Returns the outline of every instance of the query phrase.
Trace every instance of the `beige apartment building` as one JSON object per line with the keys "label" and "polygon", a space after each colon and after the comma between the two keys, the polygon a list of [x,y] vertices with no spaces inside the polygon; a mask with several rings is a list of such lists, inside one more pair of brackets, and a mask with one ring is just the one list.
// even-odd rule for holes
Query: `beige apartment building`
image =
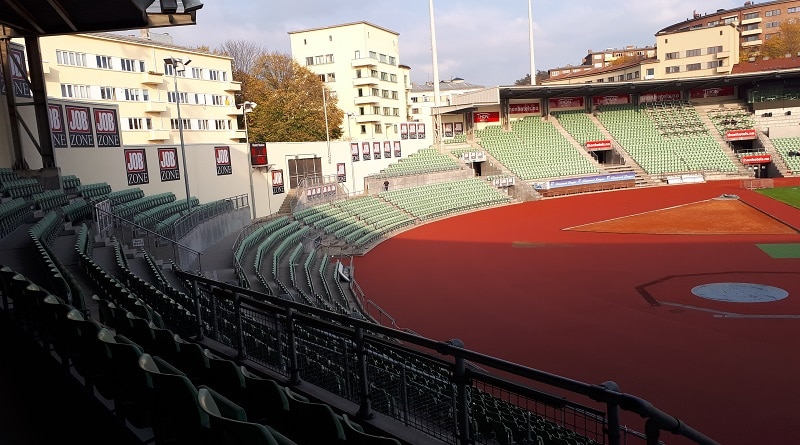
{"label": "beige apartment building", "polygon": [[659,33],[664,32],[691,30],[713,27],[723,24],[728,24],[737,26],[741,32],[737,43],[745,59],[759,56],[762,45],[780,31],[780,24],[785,21],[792,20],[800,18],[800,1],[796,0],[765,1],[764,2],[744,1],[743,6],[729,9],[718,9],[712,12],[693,11],[690,17],[685,20],[662,29]]}
{"label": "beige apartment building", "polygon": [[[232,80],[232,63],[229,57],[211,54],[174,45],[168,35],[142,32],[141,36],[127,36],[107,33],[49,36],[40,38],[41,55],[47,94],[49,98],[113,106],[118,107],[120,133],[123,145],[136,145],[179,144],[178,110],[181,116],[185,144],[236,143],[245,138],[244,130],[238,130],[237,117],[242,111],[237,109],[235,93],[241,90],[240,83]],[[178,63],[168,64],[164,59],[171,59]],[[176,104],[180,99],[180,111]]]}
{"label": "beige apartment building", "polygon": [[409,67],[400,64],[399,33],[362,21],[333,26],[289,32],[292,57],[301,65],[318,74],[325,84],[327,91],[338,98],[338,105],[344,112],[343,139],[393,139],[399,137],[399,124],[410,120],[407,112],[408,94],[410,88]]}
{"label": "beige apartment building", "polygon": [[712,27],[667,31],[660,31],[656,36],[657,41],[655,57],[598,67],[584,66],[577,70],[551,70],[551,77],[541,83],[547,84],[605,83],[715,76],[730,74],[734,66],[739,60],[739,31],[734,24],[718,24]]}

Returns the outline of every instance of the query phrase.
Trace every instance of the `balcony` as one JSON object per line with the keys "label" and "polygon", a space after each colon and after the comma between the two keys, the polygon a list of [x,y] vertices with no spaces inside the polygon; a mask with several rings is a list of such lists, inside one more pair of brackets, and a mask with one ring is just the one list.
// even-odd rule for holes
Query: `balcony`
{"label": "balcony", "polygon": [[224,91],[229,92],[237,92],[241,91],[241,82],[240,82],[234,81],[236,82],[227,82],[227,83],[224,88]]}
{"label": "balcony", "polygon": [[166,130],[150,130],[149,132],[148,141],[164,141],[170,139],[170,131]]}
{"label": "balcony", "polygon": [[373,85],[377,85],[379,81],[379,79],[374,77],[361,77],[359,78],[354,78],[353,81],[353,85],[357,87],[360,86]]}
{"label": "balcony", "polygon": [[145,106],[145,113],[163,113],[167,111],[167,106],[165,102],[158,102],[148,101]]}
{"label": "balcony", "polygon": [[231,106],[227,111],[227,115],[232,117],[236,116],[240,116],[243,114],[243,110],[238,108],[234,106]]}
{"label": "balcony", "polygon": [[358,67],[377,67],[378,60],[374,58],[360,58],[356,59],[351,59],[351,66],[355,68]]}
{"label": "balcony", "polygon": [[763,40],[759,39],[758,40],[746,41],[742,42],[741,45],[743,47],[747,47],[758,46],[763,44]]}
{"label": "balcony", "polygon": [[720,52],[716,53],[716,59],[726,59],[730,57],[730,52],[728,51],[722,51],[724,52]]}
{"label": "balcony", "polygon": [[729,66],[717,66],[715,72],[718,74],[729,74],[731,70],[731,67]]}
{"label": "balcony", "polygon": [[764,20],[760,17],[756,17],[758,18],[745,19],[740,22],[740,25],[743,26],[756,23],[760,23]]}
{"label": "balcony", "polygon": [[229,132],[229,139],[236,141],[245,140],[247,136],[246,131],[243,129],[236,129],[238,130],[233,130]]}
{"label": "balcony", "polygon": [[369,95],[371,96],[360,96],[355,98],[354,100],[354,104],[357,105],[371,104],[375,104],[380,102],[380,97],[378,96],[373,96]]}
{"label": "balcony", "polygon": [[757,35],[762,33],[762,29],[758,28],[759,29],[745,30],[741,31],[741,36],[744,37],[753,35]]}
{"label": "balcony", "polygon": [[163,73],[154,72],[152,71],[142,73],[141,83],[147,85],[159,85],[164,83],[164,77]]}
{"label": "balcony", "polygon": [[380,118],[381,116],[377,114],[366,114],[364,115],[356,115],[355,118],[355,122],[358,124],[369,123],[373,123],[380,122]]}

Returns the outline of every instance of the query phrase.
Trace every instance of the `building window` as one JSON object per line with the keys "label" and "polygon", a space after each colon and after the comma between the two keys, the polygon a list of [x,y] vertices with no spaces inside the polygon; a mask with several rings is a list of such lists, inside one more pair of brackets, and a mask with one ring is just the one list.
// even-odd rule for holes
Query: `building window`
{"label": "building window", "polygon": [[707,68],[709,69],[713,69],[719,67],[724,66],[722,60],[715,60],[707,63]]}
{"label": "building window", "polygon": [[621,74],[617,76],[617,81],[624,81],[626,76]]}
{"label": "building window", "polygon": [[376,97],[380,95],[380,90],[377,88],[372,88],[371,92],[372,94],[372,96],[376,96]]}
{"label": "building window", "polygon": [[111,57],[107,56],[102,56],[98,55],[97,57],[96,55],[97,68],[106,69],[112,69],[112,61]]}
{"label": "building window", "polygon": [[754,42],[759,40],[759,36],[757,35],[753,35],[751,36],[747,36],[742,39],[743,42]]}
{"label": "building window", "polygon": [[376,59],[377,59],[377,53],[374,51],[369,51],[369,58]]}
{"label": "building window", "polygon": [[216,105],[221,106],[224,104],[224,99],[222,95],[213,95],[211,96],[212,100],[212,105]]}
{"label": "building window", "polygon": [[377,115],[381,114],[380,113],[380,107],[378,106],[373,106],[372,109],[372,114]]}
{"label": "building window", "polygon": [[222,119],[219,119],[215,120],[215,129],[218,130],[223,130],[230,129],[229,124],[229,120],[227,121]]}
{"label": "building window", "polygon": [[399,116],[399,108],[393,108],[393,115],[395,116]]}
{"label": "building window", "polygon": [[371,70],[371,77],[373,78],[377,78],[379,77],[378,72],[377,70]]}
{"label": "building window", "polygon": [[306,57],[306,64],[307,66],[311,66],[314,65],[314,58],[312,57]]}
{"label": "building window", "polygon": [[61,87],[62,97],[71,98],[90,99],[90,86],[86,85],[80,85],[62,84]]}
{"label": "building window", "polygon": [[766,22],[765,24],[765,28],[769,29],[770,28],[775,28],[779,27],[780,23],[781,22],[776,21],[772,21],[774,22]]}
{"label": "building window", "polygon": [[752,13],[747,13],[743,15],[743,20],[755,19],[759,17],[759,12],[750,12]]}
{"label": "building window", "polygon": [[334,63],[334,55],[332,54],[329,54],[325,55],[325,63]]}
{"label": "building window", "polygon": [[666,67],[666,73],[668,74],[679,73],[680,71],[680,67],[678,66],[670,66]]}
{"label": "building window", "polygon": [[686,57],[690,57],[699,56],[701,55],[701,49],[697,48],[699,49],[695,49],[687,50],[686,53]]}
{"label": "building window", "polygon": [[[177,118],[171,118],[170,121],[171,129],[175,130],[179,130],[179,122]],[[189,119],[181,119],[182,123],[183,129],[191,129],[191,120]]]}
{"label": "building window", "polygon": [[412,97],[411,100],[412,103],[418,103],[418,97]]}
{"label": "building window", "polygon": [[399,99],[398,98],[398,92],[396,91],[392,91],[391,94],[391,98],[395,100]]}
{"label": "building window", "polygon": [[755,23],[751,24],[745,25],[741,27],[741,30],[744,31],[758,30],[759,29],[759,25],[758,23]]}
{"label": "building window", "polygon": [[610,77],[608,77],[607,80],[609,82],[614,82],[614,77],[612,76]]}
{"label": "building window", "polygon": [[197,79],[202,79],[202,68],[192,67],[191,74],[192,74],[192,78]]}
{"label": "building window", "polygon": [[392,56],[389,56],[388,59],[388,63],[394,66],[395,64],[396,66],[396,58]]}
{"label": "building window", "polygon": [[115,100],[116,97],[115,92],[115,87],[101,86],[100,89],[101,98],[105,100]]}
{"label": "building window", "polygon": [[713,21],[708,23],[707,26],[710,27],[714,27],[718,25],[719,25],[720,22],[717,20],[718,21]]}
{"label": "building window", "polygon": [[391,111],[390,107],[383,107],[383,115],[389,116],[391,112]]}
{"label": "building window", "polygon": [[121,59],[121,70],[130,72],[143,71],[142,66],[144,61],[139,61],[131,59]]}
{"label": "building window", "polygon": [[86,67],[86,54],[70,51],[65,51],[57,50],[57,63],[62,65],[66,65]]}
{"label": "building window", "polygon": [[792,14],[792,13],[796,13],[800,12],[800,7],[791,7],[787,8],[787,13]]}
{"label": "building window", "polygon": [[146,90],[137,89],[124,89],[124,101],[135,101],[139,102],[144,101],[149,101],[149,92]]}
{"label": "building window", "polygon": [[736,16],[732,17],[724,18],[722,23],[726,25],[738,22],[738,17]]}
{"label": "building window", "polygon": [[131,130],[143,130],[144,128],[144,123],[142,118],[129,118],[127,119],[128,123],[128,129]]}
{"label": "building window", "polygon": [[769,10],[765,12],[765,17],[768,17],[777,16],[781,14],[781,10],[780,9],[776,9],[774,10]]}
{"label": "building window", "polygon": [[215,81],[219,81],[221,78],[220,71],[218,70],[209,70],[209,79]]}
{"label": "building window", "polygon": [[669,52],[671,53],[666,53],[665,56],[666,60],[671,60],[679,58],[679,52]]}
{"label": "building window", "polygon": [[[176,93],[174,92],[167,92],[167,101],[171,103],[175,103],[176,101]],[[188,103],[188,93],[184,92],[182,92],[177,95],[181,98],[180,99],[181,103]]]}
{"label": "building window", "polygon": [[379,134],[383,133],[382,132],[382,128],[380,123],[374,125],[374,133]]}
{"label": "building window", "polygon": [[326,76],[326,81],[329,82],[335,82],[336,78],[335,77],[335,73],[328,73]]}
{"label": "building window", "polygon": [[209,128],[209,121],[206,119],[199,119],[198,122],[198,129],[203,130],[208,130]]}
{"label": "building window", "polygon": [[411,111],[412,114],[418,114],[420,113],[420,109],[418,108],[412,108]]}
{"label": "building window", "polygon": [[692,64],[688,64],[686,65],[686,69],[687,71],[691,71],[700,70],[701,68],[701,63],[694,63]]}
{"label": "building window", "polygon": [[646,71],[646,75],[649,76],[654,76],[655,72],[655,69],[653,68],[648,68]]}
{"label": "building window", "polygon": [[359,59],[361,58],[360,51],[361,50],[356,50],[354,53],[354,59]]}
{"label": "building window", "polygon": [[383,63],[386,63],[387,61],[387,56],[384,54],[379,54],[379,61]]}
{"label": "building window", "polygon": [[361,125],[360,128],[360,133],[362,134],[366,134],[366,125]]}
{"label": "building window", "polygon": [[713,47],[708,47],[707,50],[707,54],[716,54],[720,52],[723,52],[723,47],[721,46],[715,46]]}

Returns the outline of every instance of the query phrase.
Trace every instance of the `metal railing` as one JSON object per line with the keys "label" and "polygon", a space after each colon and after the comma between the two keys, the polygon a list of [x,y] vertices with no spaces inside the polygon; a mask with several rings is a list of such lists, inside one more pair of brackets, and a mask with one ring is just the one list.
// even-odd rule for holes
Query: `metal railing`
{"label": "metal railing", "polygon": [[125,245],[140,248],[144,248],[153,256],[160,259],[168,258],[174,260],[183,270],[202,270],[201,259],[202,253],[180,243],[173,239],[164,236],[154,231],[114,214],[101,206],[94,206],[95,218],[109,221],[112,234]]}
{"label": "metal railing", "polygon": [[[198,338],[209,338],[235,349],[238,359],[247,359],[286,377],[290,387],[306,381],[357,404],[359,416],[366,418],[379,411],[414,429],[449,444],[495,443],[497,432],[485,415],[488,408],[501,410],[508,420],[505,431],[518,442],[556,432],[573,438],[579,443],[620,445],[624,439],[637,437],[630,430],[643,430],[646,444],[658,445],[662,432],[669,432],[701,445],[717,443],[678,419],[636,396],[624,393],[612,382],[589,384],[468,350],[459,340],[437,341],[354,317],[338,314],[178,270],[180,278],[191,282],[196,308]],[[644,419],[643,428],[631,428],[623,424],[622,416],[635,420]]]}
{"label": "metal railing", "polygon": [[201,223],[222,214],[245,207],[249,207],[249,196],[245,194],[231,197],[201,205],[182,217],[175,221],[173,225],[173,238],[177,240],[182,238],[190,231]]}

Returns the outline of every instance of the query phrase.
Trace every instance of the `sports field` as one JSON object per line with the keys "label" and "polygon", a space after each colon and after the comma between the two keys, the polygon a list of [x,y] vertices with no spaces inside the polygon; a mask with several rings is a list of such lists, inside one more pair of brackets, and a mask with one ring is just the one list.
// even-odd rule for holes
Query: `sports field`
{"label": "sports field", "polygon": [[[727,181],[588,194],[517,204],[444,219],[408,231],[389,239],[356,261],[356,278],[368,297],[393,316],[399,325],[435,339],[461,338],[469,349],[590,383],[615,380],[624,392],[640,396],[723,444],[793,443],[798,433],[800,386],[794,384],[800,372],[800,355],[795,351],[800,329],[800,210],[755,191],[741,188],[739,182]],[[799,185],[800,178],[775,180],[775,187]],[[675,443],[674,436],[664,435],[666,443]]]}

